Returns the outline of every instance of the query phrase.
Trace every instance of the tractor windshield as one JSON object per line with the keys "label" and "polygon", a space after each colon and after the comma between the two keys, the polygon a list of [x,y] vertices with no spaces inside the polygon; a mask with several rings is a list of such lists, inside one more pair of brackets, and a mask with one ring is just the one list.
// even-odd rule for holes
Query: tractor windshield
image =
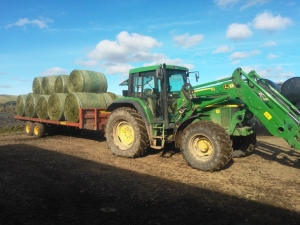
{"label": "tractor windshield", "polygon": [[167,70],[167,74],[169,78],[169,88],[168,92],[175,92],[180,91],[185,82],[186,78],[186,74],[185,71],[177,70]]}

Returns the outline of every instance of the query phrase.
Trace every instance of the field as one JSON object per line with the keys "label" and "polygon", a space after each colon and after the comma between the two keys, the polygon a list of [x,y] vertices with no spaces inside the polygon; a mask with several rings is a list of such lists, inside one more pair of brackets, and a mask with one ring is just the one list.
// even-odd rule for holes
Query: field
{"label": "field", "polygon": [[0,103],[4,104],[5,103],[11,101],[16,101],[17,100],[17,96],[11,95],[0,95]]}
{"label": "field", "polygon": [[[226,168],[219,172],[209,173],[196,170],[189,167],[183,159],[179,151],[170,146],[165,157],[161,157],[161,153],[156,150],[149,150],[145,157],[134,159],[128,159],[112,155],[102,134],[97,132],[85,131],[80,136],[76,137],[61,134],[48,136],[40,139],[28,136],[23,132],[7,133],[0,133],[0,224],[156,224],[241,224],[300,224],[300,196],[299,192],[300,180],[299,176],[300,160],[300,153],[292,149],[281,139],[269,136],[259,136],[257,148],[253,154],[245,158],[233,159]],[[172,149],[176,154],[170,155]]]}

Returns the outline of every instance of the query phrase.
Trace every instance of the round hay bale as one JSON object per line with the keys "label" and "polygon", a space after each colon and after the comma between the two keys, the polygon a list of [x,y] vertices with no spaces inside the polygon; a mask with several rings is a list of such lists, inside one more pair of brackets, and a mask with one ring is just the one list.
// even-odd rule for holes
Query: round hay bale
{"label": "round hay bale", "polygon": [[106,103],[106,107],[108,107],[114,100],[113,101],[113,96],[107,93],[102,93],[99,95],[103,95],[104,98]]}
{"label": "round hay bale", "polygon": [[65,120],[64,113],[64,108],[65,100],[68,94],[66,93],[55,93],[57,94],[53,94],[49,97],[48,104],[48,114],[50,119],[53,120],[59,121],[61,120]]}
{"label": "round hay bale", "polygon": [[59,75],[56,79],[54,85],[54,89],[55,93],[68,93],[68,83],[69,75]]}
{"label": "round hay bale", "polygon": [[42,83],[43,77],[35,77],[33,81],[32,88],[32,90],[34,94],[42,94]]}
{"label": "round hay bale", "polygon": [[105,75],[101,73],[93,71],[85,70],[73,70],[70,75],[68,81],[68,90],[70,93],[73,92],[84,92],[99,93],[103,93],[107,91],[107,81]]}
{"label": "round hay bale", "polygon": [[28,117],[32,118],[36,118],[37,116],[36,110],[37,102],[40,96],[39,94],[35,94],[31,93],[29,94],[28,94],[25,105],[25,115]]}
{"label": "round hay bale", "polygon": [[294,104],[295,104],[300,101],[300,92],[299,94],[300,86],[300,77],[294,77],[287,80],[282,84],[281,89],[281,94],[287,99]]}
{"label": "round hay bale", "polygon": [[119,97],[114,93],[110,92],[106,92],[106,94],[107,94],[111,97],[112,101],[113,101]]}
{"label": "round hay bale", "polygon": [[28,95],[20,95],[17,97],[16,106],[16,112],[18,116],[25,116],[25,110],[26,100]]}
{"label": "round hay bale", "polygon": [[37,117],[40,119],[47,119],[49,118],[47,108],[48,102],[48,98],[49,100],[50,95],[41,95],[38,100],[37,103],[36,107]]}
{"label": "round hay bale", "polygon": [[101,94],[92,93],[76,92],[72,92],[74,93],[69,93],[66,98],[64,108],[64,114],[67,121],[74,122],[78,122],[79,118],[79,109],[82,108],[106,108],[107,106],[104,96]]}
{"label": "round hay bale", "polygon": [[300,110],[300,101],[296,103],[295,105],[297,108],[299,112]]}
{"label": "round hay bale", "polygon": [[52,75],[54,76],[49,76],[43,77],[42,82],[42,89],[41,91],[43,95],[50,95],[54,94],[54,84],[57,77],[57,76]]}

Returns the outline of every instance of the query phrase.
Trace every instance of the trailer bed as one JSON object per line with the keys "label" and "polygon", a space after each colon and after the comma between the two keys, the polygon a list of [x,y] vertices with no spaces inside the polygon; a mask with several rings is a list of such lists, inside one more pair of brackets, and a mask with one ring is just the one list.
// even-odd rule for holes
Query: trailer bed
{"label": "trailer bed", "polygon": [[79,122],[60,121],[44,119],[34,118],[19,116],[14,116],[15,119],[20,120],[33,122],[40,123],[46,125],[60,125],[72,127],[77,127],[78,129],[97,130],[105,131],[105,123],[107,119],[110,114],[110,112],[106,112],[106,108],[95,108],[89,109],[85,108],[81,108],[79,114]]}

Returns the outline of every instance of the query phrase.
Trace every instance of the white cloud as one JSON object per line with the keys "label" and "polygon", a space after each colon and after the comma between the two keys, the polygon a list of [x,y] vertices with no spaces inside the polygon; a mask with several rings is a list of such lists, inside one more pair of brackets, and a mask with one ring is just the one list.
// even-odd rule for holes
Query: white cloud
{"label": "white cloud", "polygon": [[241,1],[239,0],[214,0],[215,4],[217,4],[218,7],[219,5],[219,7],[224,9],[225,8],[232,7]]}
{"label": "white cloud", "polygon": [[59,67],[55,67],[47,69],[39,74],[42,76],[54,75],[67,74],[67,70],[63,69]]}
{"label": "white cloud", "polygon": [[248,26],[249,25],[243,24],[234,23],[230,25],[227,30],[226,35],[227,38],[232,39],[236,41],[239,40],[243,40],[251,36],[252,36],[252,32]]}
{"label": "white cloud", "polygon": [[176,45],[181,47],[185,49],[193,47],[202,42],[204,38],[204,35],[200,34],[195,35],[191,35],[191,37],[187,32],[186,34],[175,36],[174,35],[173,39]]}
{"label": "white cloud", "polygon": [[266,47],[277,46],[277,43],[274,41],[270,41],[270,40],[266,42],[261,46]]}
{"label": "white cloud", "polygon": [[270,12],[266,11],[258,15],[254,18],[253,23],[254,28],[266,31],[271,32],[283,29],[293,24],[291,19],[287,17],[282,17],[281,15],[273,16],[274,15]]}
{"label": "white cloud", "polygon": [[244,4],[241,8],[241,10],[243,10],[250,7],[259,5],[260,6],[265,4],[271,1],[269,0],[248,0],[246,4]]}
{"label": "white cloud", "polygon": [[89,60],[85,61],[80,59],[76,59],[78,60],[75,60],[75,63],[82,66],[91,67],[95,66],[99,64],[98,61],[94,60]]}
{"label": "white cloud", "polygon": [[30,20],[27,18],[21,18],[14,23],[7,25],[6,28],[8,28],[14,26],[21,26],[19,27],[23,26],[30,25],[36,26],[42,29],[43,28],[48,28],[48,24],[46,23],[50,23],[54,21],[48,18],[45,18]]}
{"label": "white cloud", "polygon": [[119,73],[124,75],[128,75],[129,71],[129,70],[133,68],[134,67],[129,64],[124,64],[119,63],[115,64],[108,64],[110,65],[106,64],[107,65],[103,64],[102,67],[106,68],[105,73],[110,74],[117,74]]}
{"label": "white cloud", "polygon": [[260,66],[242,66],[242,69],[247,73],[248,73],[252,70],[256,71],[257,74],[262,77],[268,79],[272,80],[274,82],[282,82],[290,78],[295,76],[292,72],[284,71],[282,67],[280,66],[279,66],[272,68],[273,67],[267,68],[260,68]]}
{"label": "white cloud", "polygon": [[252,50],[254,51],[246,52],[247,51],[241,52],[236,52],[232,53],[229,57],[231,61],[232,60],[234,61],[242,59],[247,58],[260,54],[260,51],[258,50]]}
{"label": "white cloud", "polygon": [[216,49],[212,52],[212,54],[227,53],[233,50],[234,49],[227,47],[229,46],[224,45],[222,46],[221,46]]}
{"label": "white cloud", "polygon": [[266,57],[269,59],[272,59],[280,57],[274,54],[270,54]]}
{"label": "white cloud", "polygon": [[137,54],[146,55],[142,54],[153,48],[161,46],[161,43],[149,36],[145,36],[134,33],[130,34],[125,31],[121,31],[117,36],[116,41],[105,40],[101,41],[97,44],[95,49],[90,52],[87,56],[92,60],[100,60],[111,61],[121,63],[133,61],[133,59],[138,60]]}

